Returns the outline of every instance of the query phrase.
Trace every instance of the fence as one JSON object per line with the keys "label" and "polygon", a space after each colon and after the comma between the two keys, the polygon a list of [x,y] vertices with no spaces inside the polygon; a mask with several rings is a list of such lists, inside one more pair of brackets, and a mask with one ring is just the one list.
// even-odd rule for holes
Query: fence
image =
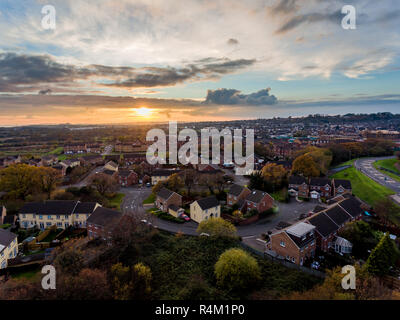
{"label": "fence", "polygon": [[241,241],[241,246],[247,250],[251,251],[253,253],[265,259],[267,259],[274,262],[277,262],[289,268],[298,270],[309,274],[317,277],[324,278],[326,277],[326,274],[320,271],[295,264],[290,262],[283,259],[276,258],[270,255],[255,249],[249,246],[242,242]]}

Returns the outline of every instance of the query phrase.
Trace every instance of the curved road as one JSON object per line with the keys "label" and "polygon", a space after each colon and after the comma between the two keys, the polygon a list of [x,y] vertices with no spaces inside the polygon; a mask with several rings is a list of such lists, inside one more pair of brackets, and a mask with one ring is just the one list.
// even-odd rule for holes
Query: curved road
{"label": "curved road", "polygon": [[395,158],[393,157],[378,157],[376,158],[365,158],[357,159],[354,164],[357,170],[358,170],[373,180],[382,185],[392,190],[398,194],[400,194],[400,182],[395,180],[389,176],[376,169],[373,165],[373,163],[379,160]]}

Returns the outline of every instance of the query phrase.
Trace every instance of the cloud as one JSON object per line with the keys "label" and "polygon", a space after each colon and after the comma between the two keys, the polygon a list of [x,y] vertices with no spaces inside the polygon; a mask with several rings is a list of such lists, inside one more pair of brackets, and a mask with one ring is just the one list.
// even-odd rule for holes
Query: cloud
{"label": "cloud", "polygon": [[227,41],[227,44],[232,45],[238,45],[239,43],[239,41],[237,39],[231,38]]}
{"label": "cloud", "polygon": [[50,89],[43,89],[45,90],[41,90],[37,93],[40,95],[44,95],[51,94],[52,92],[52,90]]}
{"label": "cloud", "polygon": [[[58,63],[53,57],[46,55],[20,55],[13,53],[0,53],[0,92],[18,92],[35,91],[43,85],[54,84],[63,85],[67,87],[80,80],[93,80],[92,87],[146,88],[171,86],[188,81],[198,81],[210,79],[217,79],[223,75],[228,74],[252,65],[257,61],[253,59],[239,59],[233,60],[226,58],[207,58],[189,63],[180,68],[168,67],[143,67],[139,68],[98,65],[94,64],[85,66]],[[47,88],[39,90],[40,94],[49,93],[51,89]]]}
{"label": "cloud", "polygon": [[206,104],[231,105],[248,105],[252,106],[271,105],[275,104],[279,101],[274,95],[270,95],[270,88],[265,89],[246,95],[241,93],[241,91],[234,89],[227,89],[223,88],[223,89],[212,90],[208,90],[207,96],[204,102]]}
{"label": "cloud", "polygon": [[325,21],[336,23],[339,27],[343,16],[340,9],[336,11],[331,13],[313,13],[301,15],[294,16],[276,31],[277,34],[283,34],[292,30],[296,28],[305,23],[313,23]]}

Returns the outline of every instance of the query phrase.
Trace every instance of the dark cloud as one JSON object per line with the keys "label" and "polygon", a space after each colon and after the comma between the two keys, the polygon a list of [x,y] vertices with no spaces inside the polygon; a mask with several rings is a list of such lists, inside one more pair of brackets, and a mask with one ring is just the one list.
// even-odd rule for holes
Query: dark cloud
{"label": "dark cloud", "polygon": [[165,67],[144,67],[140,68],[126,67],[119,67],[99,65],[78,66],[69,64],[62,64],[55,61],[52,57],[45,55],[38,56],[24,55],[20,55],[13,53],[0,53],[0,92],[30,92],[35,91],[41,93],[47,92],[49,84],[57,84],[59,93],[61,87],[78,86],[77,81],[93,78],[104,78],[108,81],[97,82],[97,87],[112,86],[126,88],[138,88],[171,86],[187,81],[191,81],[207,79],[214,79],[226,74],[231,73],[254,64],[256,60],[240,59],[236,60],[224,59],[208,58],[191,63],[186,65],[181,68]]}
{"label": "dark cloud", "polygon": [[296,4],[297,0],[280,0],[277,5],[272,8],[272,12],[276,14],[282,13],[285,14],[291,13],[296,11],[297,10],[297,6]]}
{"label": "dark cloud", "polygon": [[341,13],[341,9],[331,13],[324,14],[322,13],[314,13],[294,16],[276,31],[277,34],[283,34],[292,30],[296,28],[305,23],[313,23],[325,21],[335,23],[339,26],[341,25],[341,21],[344,15]]}
{"label": "dark cloud", "polygon": [[37,93],[40,95],[44,95],[51,94],[52,92],[52,90],[50,89],[43,89],[45,90],[41,90]]}
{"label": "dark cloud", "polygon": [[208,90],[207,96],[204,102],[206,104],[229,105],[250,105],[254,106],[263,105],[272,105],[277,103],[278,99],[274,95],[270,95],[270,88],[265,89],[246,95],[241,93],[241,91],[234,89],[227,89],[223,88],[223,89],[212,90]]}
{"label": "dark cloud", "polygon": [[211,79],[215,79],[221,77],[222,75],[232,73],[240,69],[253,65],[257,61],[253,59],[238,59],[236,60],[224,59],[204,58],[206,59],[199,60],[182,68],[162,68],[150,67],[142,68],[134,73],[133,77],[125,80],[109,84],[106,86],[111,86],[131,88],[169,86],[188,81],[195,81]]}
{"label": "dark cloud", "polygon": [[227,41],[227,44],[232,45],[238,45],[239,43],[239,41],[237,39],[231,38]]}

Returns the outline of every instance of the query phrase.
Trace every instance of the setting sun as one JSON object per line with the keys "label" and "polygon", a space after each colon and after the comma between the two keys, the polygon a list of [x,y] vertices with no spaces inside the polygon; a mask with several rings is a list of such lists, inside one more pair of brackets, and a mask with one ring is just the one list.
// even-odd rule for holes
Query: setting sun
{"label": "setting sun", "polygon": [[151,109],[144,107],[140,107],[142,108],[138,108],[134,109],[134,111],[137,116],[144,117],[150,117],[152,114],[152,109]]}

